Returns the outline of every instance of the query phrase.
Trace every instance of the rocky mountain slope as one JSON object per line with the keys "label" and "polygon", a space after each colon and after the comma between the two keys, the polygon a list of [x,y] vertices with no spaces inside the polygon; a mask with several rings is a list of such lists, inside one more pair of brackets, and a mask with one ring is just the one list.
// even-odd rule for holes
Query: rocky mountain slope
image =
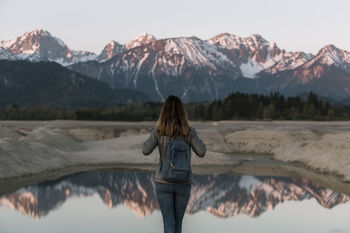
{"label": "rocky mountain slope", "polygon": [[12,104],[19,106],[34,106],[38,105],[51,106],[58,106],[68,108],[95,107],[111,106],[111,105],[123,102],[140,102],[147,101],[148,97],[144,94],[140,92],[131,90],[115,89],[110,88],[108,84],[95,79],[90,78],[75,72],[69,70],[54,62],[39,62],[33,63],[26,61],[0,61],[0,106],[3,107]]}

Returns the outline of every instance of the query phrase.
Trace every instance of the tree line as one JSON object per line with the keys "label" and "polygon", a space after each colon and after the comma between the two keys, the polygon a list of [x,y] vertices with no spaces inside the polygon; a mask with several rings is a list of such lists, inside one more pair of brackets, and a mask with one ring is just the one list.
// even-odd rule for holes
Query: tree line
{"label": "tree line", "polygon": [[[281,94],[277,92],[267,95],[249,94],[237,92],[231,94],[222,100],[217,100],[209,102],[190,103],[184,104],[190,120],[294,120],[346,120],[350,119],[350,110],[343,106],[332,106],[327,101],[323,101],[318,98],[316,94],[310,92],[307,98],[303,100],[300,96],[292,97],[285,97]],[[0,120],[91,120],[114,121],[142,121],[157,120],[158,118],[162,103],[158,102],[149,102],[145,103],[134,103],[120,104],[112,107],[98,108],[89,108],[71,109],[59,107],[39,106],[26,107],[14,105],[8,105],[4,108],[0,108]]]}

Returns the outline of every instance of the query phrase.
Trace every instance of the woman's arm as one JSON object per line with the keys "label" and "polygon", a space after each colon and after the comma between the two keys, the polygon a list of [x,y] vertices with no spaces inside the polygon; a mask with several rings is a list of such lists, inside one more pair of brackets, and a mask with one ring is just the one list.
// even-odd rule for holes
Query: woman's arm
{"label": "woman's arm", "polygon": [[143,144],[142,151],[144,155],[148,155],[152,153],[152,152],[158,144],[158,134],[156,130],[154,129],[153,129],[150,136],[149,137]]}
{"label": "woman's arm", "polygon": [[204,157],[206,152],[206,146],[199,137],[196,130],[193,127],[191,130],[190,141],[190,143],[195,153],[200,157]]}

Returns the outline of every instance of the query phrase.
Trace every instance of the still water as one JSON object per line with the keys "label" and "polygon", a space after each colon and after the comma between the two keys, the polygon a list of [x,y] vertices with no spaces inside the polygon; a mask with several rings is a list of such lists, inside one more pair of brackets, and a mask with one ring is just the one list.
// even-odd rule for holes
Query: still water
{"label": "still water", "polygon": [[[194,176],[191,195],[183,225],[183,233],[224,233],[228,232],[253,233],[346,233],[350,233],[350,197],[343,194],[334,192],[328,188],[315,184],[304,178],[296,178],[265,176],[257,176],[230,174],[224,174],[215,176]],[[162,233],[162,220],[155,194],[152,172],[128,171],[95,171],[75,174],[51,181],[25,187],[13,193],[0,196],[0,233],[15,233],[19,232],[34,233],[106,232],[141,233]]]}

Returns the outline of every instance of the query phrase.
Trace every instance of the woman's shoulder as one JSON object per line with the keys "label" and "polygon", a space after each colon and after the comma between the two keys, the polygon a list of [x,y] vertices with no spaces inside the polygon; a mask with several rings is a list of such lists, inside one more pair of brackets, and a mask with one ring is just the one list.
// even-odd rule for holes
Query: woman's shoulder
{"label": "woman's shoulder", "polygon": [[158,130],[157,128],[153,128],[151,132],[152,134],[159,135]]}
{"label": "woman's shoulder", "polygon": [[153,136],[157,138],[159,137],[159,134],[156,128],[154,128],[152,129],[150,134],[152,135],[150,136]]}
{"label": "woman's shoulder", "polygon": [[194,127],[190,126],[189,125],[190,131],[189,129],[189,134],[187,136],[188,139],[191,139],[193,136],[194,135],[196,134],[196,129]]}
{"label": "woman's shoulder", "polygon": [[190,126],[190,134],[196,133],[196,129],[194,127]]}

